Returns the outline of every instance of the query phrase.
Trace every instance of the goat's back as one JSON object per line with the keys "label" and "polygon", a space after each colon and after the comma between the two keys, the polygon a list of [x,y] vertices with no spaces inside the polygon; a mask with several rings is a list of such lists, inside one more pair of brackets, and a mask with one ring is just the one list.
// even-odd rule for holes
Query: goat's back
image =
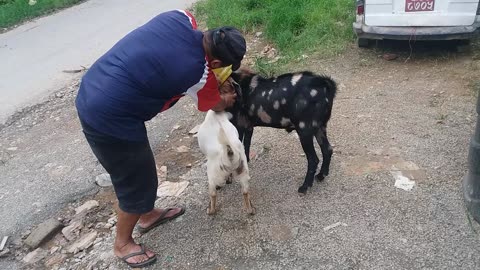
{"label": "goat's back", "polygon": [[207,112],[207,113],[205,118],[198,131],[198,141],[200,149],[207,157],[207,158],[221,154],[224,150],[224,146],[222,143],[221,133],[223,129],[227,142],[234,151],[237,152],[243,153],[243,146],[239,139],[238,131],[235,127],[229,120],[229,113],[223,112],[215,112],[211,110]]}
{"label": "goat's back", "polygon": [[[333,100],[337,91],[337,86],[334,80],[328,76],[315,74],[311,72],[305,71],[306,72],[290,73],[284,74],[277,77],[269,78],[264,78],[255,74],[235,74],[234,79],[238,81],[242,89],[241,104],[236,104],[238,108],[244,109],[239,113],[242,113],[246,116],[252,126],[267,126],[281,128],[294,129],[294,126],[301,126],[302,122],[316,123],[318,127],[325,124],[329,121],[333,104]],[[316,129],[315,124],[311,128]]]}

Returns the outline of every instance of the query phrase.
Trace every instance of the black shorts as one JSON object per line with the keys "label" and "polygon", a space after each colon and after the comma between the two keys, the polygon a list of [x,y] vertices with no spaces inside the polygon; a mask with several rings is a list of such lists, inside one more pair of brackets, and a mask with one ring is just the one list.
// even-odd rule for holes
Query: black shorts
{"label": "black shorts", "polygon": [[128,213],[143,214],[153,210],[156,197],[156,193],[158,185],[158,181],[155,161],[148,139],[139,142],[123,140],[100,133],[84,122],[80,121],[86,138],[94,154],[105,169],[110,175],[115,192],[119,202],[120,209]]}

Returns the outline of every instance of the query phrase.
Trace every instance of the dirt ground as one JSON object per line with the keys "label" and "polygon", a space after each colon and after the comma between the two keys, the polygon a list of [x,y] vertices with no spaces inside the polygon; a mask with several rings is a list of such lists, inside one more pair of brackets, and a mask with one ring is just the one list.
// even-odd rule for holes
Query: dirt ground
{"label": "dirt ground", "polygon": [[[187,132],[202,120],[203,115],[196,113],[189,100],[182,100],[168,115],[157,117],[148,127],[152,132],[160,126],[169,132],[152,140],[158,166],[168,166],[168,181],[188,181],[190,186],[179,196],[157,200],[157,206],[186,205],[187,211],[185,215],[137,238],[158,253],[159,261],[150,269],[478,269],[480,263],[479,226],[468,218],[463,202],[461,182],[466,172],[468,144],[476,119],[475,107],[477,86],[480,81],[480,61],[475,51],[457,52],[444,44],[435,47],[433,43],[415,44],[411,50],[408,43],[382,42],[370,49],[349,48],[344,54],[327,58],[311,55],[288,66],[291,71],[309,70],[330,75],[338,82],[339,89],[328,131],[334,154],[329,177],[324,182],[315,184],[303,198],[295,192],[303,180],[306,169],[306,161],[295,133],[289,134],[280,130],[257,128],[253,138],[253,150],[259,154],[258,158],[249,164],[252,177],[251,188],[257,215],[250,217],[243,213],[239,182],[228,186],[219,193],[219,212],[213,217],[206,215],[208,197],[205,168],[195,138]],[[100,239],[94,246],[74,256],[61,253],[61,248],[38,263],[25,268],[70,269],[129,269],[114,258],[110,248],[114,235],[108,230],[98,230]],[[89,215],[83,233],[112,218],[114,198],[110,188],[103,189],[93,188],[96,194],[74,201],[61,211],[50,212],[49,216],[64,216],[67,224],[74,207],[91,198],[100,201],[100,207]],[[407,191],[394,187],[396,172],[416,182],[412,190]],[[2,130],[11,136],[2,138],[2,145],[9,145],[7,140],[22,130],[17,121]],[[16,159],[9,159],[0,169],[14,176]],[[76,117],[69,101],[62,105],[67,119],[74,121]],[[57,236],[46,247],[66,245],[65,240]],[[94,161],[89,151],[82,151],[81,157],[93,165]],[[191,149],[186,153],[179,154],[174,150],[183,144]],[[60,126],[54,121],[40,121],[37,125]],[[27,251],[18,247],[15,258],[21,259]],[[390,61],[384,59],[385,53],[394,54],[397,58]],[[46,259],[59,258],[57,263],[45,265]],[[35,136],[31,136],[24,144],[35,144]],[[100,173],[96,163],[92,172]],[[178,123],[180,128],[172,129]]]}

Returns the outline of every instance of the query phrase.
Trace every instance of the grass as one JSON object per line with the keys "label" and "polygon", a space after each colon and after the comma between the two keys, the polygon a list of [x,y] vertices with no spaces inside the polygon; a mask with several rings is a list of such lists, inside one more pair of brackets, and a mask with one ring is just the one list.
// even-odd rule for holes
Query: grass
{"label": "grass", "polygon": [[[355,9],[353,0],[228,0],[203,0],[195,6],[195,14],[206,21],[207,27],[211,28],[226,25],[233,26],[251,34],[257,31],[263,31],[265,37],[274,44],[284,58],[279,64],[284,64],[291,60],[296,59],[303,54],[318,52],[324,55],[334,55],[344,50],[354,39],[352,25]],[[268,69],[269,64],[264,61],[256,64]]]}
{"label": "grass", "polygon": [[42,0],[32,1],[33,6],[29,4],[29,0],[0,0],[0,28],[7,28],[30,19],[47,14],[54,11],[73,5],[80,2],[85,0]]}

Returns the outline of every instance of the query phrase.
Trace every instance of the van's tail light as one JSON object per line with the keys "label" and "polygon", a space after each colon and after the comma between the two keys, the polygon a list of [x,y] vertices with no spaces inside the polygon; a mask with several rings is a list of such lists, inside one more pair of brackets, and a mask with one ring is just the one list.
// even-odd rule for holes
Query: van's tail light
{"label": "van's tail light", "polygon": [[364,13],[364,1],[362,0],[357,0],[356,3],[357,9],[356,11],[357,15],[363,15]]}

